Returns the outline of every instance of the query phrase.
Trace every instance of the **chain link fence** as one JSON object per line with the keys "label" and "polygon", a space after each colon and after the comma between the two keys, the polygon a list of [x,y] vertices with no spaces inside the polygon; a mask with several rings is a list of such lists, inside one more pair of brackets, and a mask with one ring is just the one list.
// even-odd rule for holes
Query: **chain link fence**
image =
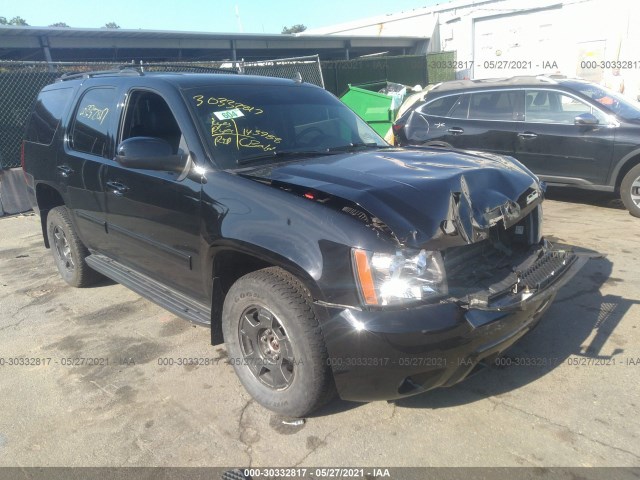
{"label": "chain link fence", "polygon": [[299,73],[302,81],[316,85],[324,89],[325,87],[320,60],[318,55],[313,56],[290,58],[266,61],[250,62],[240,62],[240,71],[245,74],[253,75],[268,76],[294,79]]}
{"label": "chain link fence", "polygon": [[254,62],[235,61],[231,62],[147,63],[132,64],[112,63],[74,63],[60,62],[56,63],[36,62],[0,62],[0,148],[0,169],[6,169],[20,166],[20,148],[29,113],[39,91],[45,86],[52,83],[61,76],[79,74],[86,72],[121,70],[125,68],[134,68],[144,72],[218,73],[245,74],[286,78],[294,78],[299,73],[303,81],[324,87],[320,65],[318,56]]}
{"label": "chain link fence", "polygon": [[142,64],[86,63],[7,62],[0,62],[0,125],[0,169],[6,169],[20,166],[20,147],[29,114],[33,103],[39,91],[45,86],[53,82],[59,77],[93,71],[107,71],[120,70],[127,67],[140,69],[147,72],[156,71],[202,73],[237,73],[237,69],[231,65],[227,69],[219,62],[210,62],[198,64]]}

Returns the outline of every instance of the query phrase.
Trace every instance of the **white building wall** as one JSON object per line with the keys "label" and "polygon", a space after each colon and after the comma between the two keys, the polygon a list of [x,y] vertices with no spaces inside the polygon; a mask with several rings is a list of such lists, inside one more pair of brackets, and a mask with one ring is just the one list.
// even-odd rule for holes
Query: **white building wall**
{"label": "white building wall", "polygon": [[[640,83],[640,30],[637,26],[640,19],[640,0],[456,0],[433,6],[307,31],[312,34],[423,36],[432,38],[429,51],[456,51],[458,64],[457,77],[482,78],[499,77],[523,74],[560,74],[583,77],[595,81],[601,81],[611,74],[611,68],[601,68],[600,61],[616,60],[634,62],[621,72],[632,96]],[[581,63],[594,60],[596,64]]]}

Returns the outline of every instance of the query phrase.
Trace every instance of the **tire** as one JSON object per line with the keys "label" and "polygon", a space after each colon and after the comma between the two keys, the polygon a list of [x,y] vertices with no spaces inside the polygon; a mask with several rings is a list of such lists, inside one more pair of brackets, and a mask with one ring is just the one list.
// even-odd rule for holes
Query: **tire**
{"label": "tire", "polygon": [[47,232],[49,244],[57,267],[64,281],[72,287],[87,287],[97,282],[102,276],[86,264],[85,259],[89,254],[87,249],[77,236],[70,218],[68,210],[65,206],[60,206],[49,211],[47,218]]}
{"label": "tire", "polygon": [[620,188],[620,195],[623,202],[630,214],[636,217],[640,217],[640,165],[635,165],[625,176],[622,181]]}
{"label": "tire", "polygon": [[313,310],[311,297],[300,281],[280,268],[271,267],[245,275],[235,282],[226,296],[223,309],[222,328],[229,359],[245,389],[262,406],[279,414],[294,417],[304,417],[334,398],[335,389],[332,374],[327,362],[328,356],[319,324]]}

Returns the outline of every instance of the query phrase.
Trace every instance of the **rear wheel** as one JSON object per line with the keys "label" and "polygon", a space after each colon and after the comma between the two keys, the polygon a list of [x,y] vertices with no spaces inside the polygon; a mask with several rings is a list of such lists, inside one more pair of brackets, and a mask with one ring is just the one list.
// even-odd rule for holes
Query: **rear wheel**
{"label": "rear wheel", "polygon": [[93,284],[102,278],[100,274],[92,269],[86,264],[85,259],[89,254],[88,250],[80,240],[75,232],[71,222],[68,210],[65,206],[60,206],[49,211],[47,218],[47,231],[49,243],[57,267],[64,281],[73,287],[85,287]]}
{"label": "rear wheel", "polygon": [[313,311],[311,295],[296,278],[279,268],[272,267],[248,274],[238,280],[230,289],[225,300],[223,314],[223,333],[230,360],[242,384],[255,400],[263,406],[280,414],[302,418],[332,399],[334,387],[330,369],[327,364],[327,354],[320,327]]}
{"label": "rear wheel", "polygon": [[636,217],[640,217],[640,165],[637,165],[628,172],[623,179],[621,184],[620,191],[621,198],[626,208],[629,210],[630,214]]}

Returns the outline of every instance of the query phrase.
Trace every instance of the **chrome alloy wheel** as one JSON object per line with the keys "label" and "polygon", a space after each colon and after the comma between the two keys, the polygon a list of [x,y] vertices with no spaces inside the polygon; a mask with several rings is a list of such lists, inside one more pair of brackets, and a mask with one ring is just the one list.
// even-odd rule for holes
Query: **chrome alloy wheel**
{"label": "chrome alloy wheel", "polygon": [[640,207],[640,177],[638,177],[632,182],[630,190],[630,195],[631,199],[636,206]]}
{"label": "chrome alloy wheel", "polygon": [[60,226],[56,225],[53,230],[54,242],[57,253],[59,258],[65,269],[71,272],[75,269],[75,265],[71,249],[71,247],[63,230]]}

